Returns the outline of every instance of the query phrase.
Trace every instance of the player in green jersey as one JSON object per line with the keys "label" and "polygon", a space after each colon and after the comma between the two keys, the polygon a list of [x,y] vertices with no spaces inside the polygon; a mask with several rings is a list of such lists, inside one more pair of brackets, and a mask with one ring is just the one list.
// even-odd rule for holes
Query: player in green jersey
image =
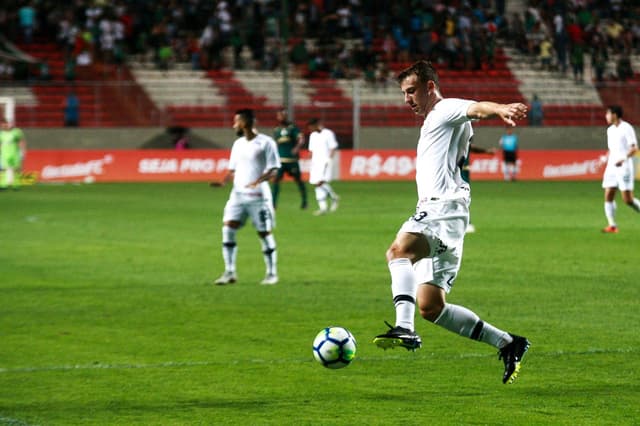
{"label": "player in green jersey", "polygon": [[307,209],[307,193],[305,185],[301,177],[301,172],[299,162],[299,152],[304,143],[304,135],[297,126],[288,119],[288,115],[285,109],[277,110],[276,117],[279,125],[274,129],[273,137],[277,143],[279,155],[281,160],[281,167],[273,181],[272,190],[274,208],[277,207],[278,198],[280,190],[280,183],[286,173],[293,177],[298,187],[301,197],[301,209]]}
{"label": "player in green jersey", "polygon": [[10,187],[17,189],[20,185],[20,175],[22,167],[22,163],[26,150],[26,141],[23,133],[21,129],[12,126],[8,119],[3,117],[0,122],[0,167],[3,171],[0,181],[0,189],[6,189]]}
{"label": "player in green jersey", "polygon": [[[463,180],[470,184],[470,157],[471,153],[492,154],[496,153],[496,148],[485,148],[478,146],[473,143],[473,138],[470,139],[469,151],[464,160],[463,164],[461,166],[461,176]],[[468,225],[465,233],[475,233],[475,227],[470,221]]]}

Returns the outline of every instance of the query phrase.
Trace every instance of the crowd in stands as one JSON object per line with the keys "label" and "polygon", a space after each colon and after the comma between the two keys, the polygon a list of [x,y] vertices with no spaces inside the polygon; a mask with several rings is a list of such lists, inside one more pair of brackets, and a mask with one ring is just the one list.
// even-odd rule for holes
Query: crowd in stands
{"label": "crowd in stands", "polygon": [[[530,0],[529,5],[524,14],[513,16],[510,20],[510,38],[520,51],[538,59],[540,68],[571,74],[577,83],[582,83],[586,77],[600,84],[607,79],[628,80],[634,76],[631,64],[631,55],[640,53],[640,5],[636,2],[630,2],[619,0],[576,0],[572,1]],[[595,75],[591,76],[584,76],[585,63],[589,59]],[[606,69],[611,58],[617,63],[615,69]]]}
{"label": "crowd in stands", "polygon": [[[498,39],[540,60],[540,66],[566,73],[570,67],[577,81],[582,81],[585,55],[589,54],[599,82],[607,77],[603,66],[612,54],[620,57],[616,77],[622,80],[632,77],[629,56],[640,48],[639,8],[621,0],[530,0],[525,12],[506,17],[505,1],[495,0],[455,1],[415,0],[304,0],[296,1],[254,0],[78,0],[71,2],[48,0],[5,0],[0,15],[0,26],[9,40],[27,44],[36,38],[57,41],[67,60],[64,76],[73,80],[75,65],[87,65],[96,60],[118,65],[134,58],[150,59],[159,69],[167,69],[177,62],[190,63],[193,69],[215,69],[222,68],[276,70],[285,58],[303,75],[342,78],[364,77],[369,81],[384,80],[393,64],[407,63],[417,58],[426,58],[438,63],[441,68],[482,69],[492,68]],[[281,55],[280,44],[285,37],[288,41],[287,57]],[[283,14],[283,4],[289,7]]]}

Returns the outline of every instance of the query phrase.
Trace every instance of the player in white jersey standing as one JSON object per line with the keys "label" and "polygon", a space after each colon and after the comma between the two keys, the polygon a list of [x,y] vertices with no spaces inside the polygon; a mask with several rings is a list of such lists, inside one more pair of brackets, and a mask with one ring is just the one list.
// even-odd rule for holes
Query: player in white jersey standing
{"label": "player in white jersey standing", "polygon": [[[313,118],[308,123],[308,128],[310,132],[308,149],[311,152],[310,183],[315,186],[315,194],[319,209],[313,213],[316,215],[321,215],[338,210],[339,197],[335,192],[329,183],[332,179],[333,171],[333,158],[338,147],[338,143],[333,131],[323,126],[319,119]],[[327,199],[331,200],[331,205],[329,206]]]}
{"label": "player in white jersey standing", "polygon": [[503,104],[456,99],[444,99],[440,92],[438,76],[430,62],[420,61],[400,72],[397,79],[406,102],[415,114],[424,117],[417,148],[416,173],[418,201],[415,213],[403,224],[387,252],[387,257],[391,278],[391,289],[396,312],[395,327],[388,324],[389,330],[373,339],[375,344],[384,349],[400,346],[410,350],[418,349],[423,342],[413,328],[416,302],[423,318],[457,334],[492,345],[498,349],[500,358],[504,361],[503,383],[512,383],[520,369],[520,363],[530,344],[526,338],[508,333],[481,320],[475,313],[464,307],[446,302],[446,296],[450,291],[460,268],[465,231],[469,221],[470,187],[461,177],[461,166],[468,153],[470,140],[473,134],[471,120],[498,116],[507,124],[515,127],[515,121],[526,117],[527,107],[521,103]]}
{"label": "player in white jersey standing", "polygon": [[607,138],[608,152],[606,158],[606,166],[603,177],[602,186],[604,190],[604,212],[609,225],[601,231],[608,233],[618,233],[618,227],[615,219],[616,209],[615,196],[618,188],[620,189],[623,201],[637,212],[640,212],[640,200],[634,197],[634,169],[633,158],[638,149],[636,136],[633,127],[627,122],[622,120],[623,110],[619,105],[608,106],[605,116],[606,121],[609,126],[607,130]]}
{"label": "player in white jersey standing", "polygon": [[212,182],[212,186],[223,186],[233,179],[233,187],[224,209],[222,235],[222,252],[226,270],[214,283],[218,285],[234,284],[237,280],[236,267],[236,257],[237,251],[236,234],[249,217],[260,237],[266,268],[266,275],[260,284],[271,285],[278,283],[276,242],[271,230],[276,225],[270,190],[269,181],[281,166],[276,143],[271,137],[254,131],[255,116],[252,109],[241,109],[235,113],[233,127],[239,137],[233,144],[229,162],[229,170],[221,182]]}

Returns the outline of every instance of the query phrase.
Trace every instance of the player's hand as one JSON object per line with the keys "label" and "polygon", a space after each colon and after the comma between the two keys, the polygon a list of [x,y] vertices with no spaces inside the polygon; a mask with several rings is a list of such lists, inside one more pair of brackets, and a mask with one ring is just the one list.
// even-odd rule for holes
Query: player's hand
{"label": "player's hand", "polygon": [[505,104],[498,114],[502,119],[506,123],[512,126],[516,126],[515,120],[526,118],[527,114],[527,105],[520,103]]}
{"label": "player's hand", "polygon": [[620,160],[616,162],[615,165],[616,167],[620,167],[624,164],[624,160]]}

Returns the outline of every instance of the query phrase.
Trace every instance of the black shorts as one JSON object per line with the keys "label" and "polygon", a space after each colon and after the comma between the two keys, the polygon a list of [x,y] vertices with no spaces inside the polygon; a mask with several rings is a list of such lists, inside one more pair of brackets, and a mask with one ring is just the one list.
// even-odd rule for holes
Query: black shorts
{"label": "black shorts", "polygon": [[280,180],[284,175],[286,173],[296,179],[300,179],[301,173],[299,164],[296,160],[295,162],[290,162],[282,163],[280,168],[277,173],[277,180]]}
{"label": "black shorts", "polygon": [[516,163],[517,159],[517,152],[515,151],[504,151],[503,154],[503,158],[504,162],[509,163]]}

